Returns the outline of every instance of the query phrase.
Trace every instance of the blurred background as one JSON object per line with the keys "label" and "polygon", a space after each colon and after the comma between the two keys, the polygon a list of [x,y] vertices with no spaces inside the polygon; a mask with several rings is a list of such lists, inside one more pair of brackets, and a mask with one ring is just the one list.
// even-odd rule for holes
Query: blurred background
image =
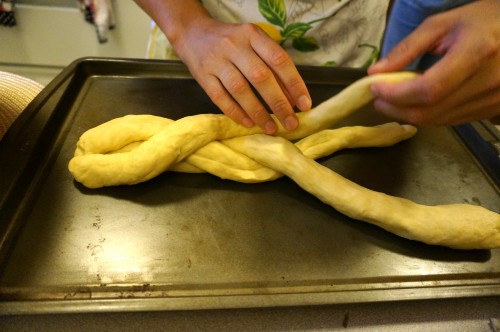
{"label": "blurred background", "polygon": [[6,71],[30,78],[42,84],[46,85],[65,67],[78,58],[90,56],[137,58],[145,58],[151,20],[132,0],[126,1],[110,1],[114,12],[116,24],[114,29],[108,32],[108,41],[100,44],[96,31],[96,27],[85,20],[85,15],[79,7],[79,2],[75,0],[16,0],[14,10],[16,25],[11,27],[5,26],[0,26],[0,71]]}

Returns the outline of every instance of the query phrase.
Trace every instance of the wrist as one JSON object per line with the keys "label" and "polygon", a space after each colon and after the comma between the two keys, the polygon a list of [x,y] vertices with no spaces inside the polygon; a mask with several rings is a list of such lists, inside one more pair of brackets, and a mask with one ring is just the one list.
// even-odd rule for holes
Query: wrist
{"label": "wrist", "polygon": [[186,45],[202,38],[205,38],[211,25],[212,25],[218,22],[207,13],[200,13],[196,15],[190,15],[179,20],[169,28],[165,29],[164,32],[170,43],[177,52],[182,52]]}
{"label": "wrist", "polygon": [[191,6],[181,13],[169,15],[169,18],[160,24],[158,24],[172,45],[177,44],[191,34],[196,31],[207,22],[213,21],[214,20],[202,5],[198,5],[196,6]]}
{"label": "wrist", "polygon": [[134,0],[153,20],[173,45],[188,36],[191,30],[199,27],[200,23],[212,18],[201,2],[202,1],[196,0]]}

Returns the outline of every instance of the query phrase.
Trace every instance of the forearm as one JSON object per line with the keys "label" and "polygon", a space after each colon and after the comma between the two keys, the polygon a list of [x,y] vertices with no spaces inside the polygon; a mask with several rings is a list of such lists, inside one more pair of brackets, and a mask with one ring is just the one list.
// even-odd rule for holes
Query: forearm
{"label": "forearm", "polygon": [[210,15],[199,0],[134,0],[156,23],[165,34],[169,40],[173,45],[177,43],[182,36],[187,34],[188,30],[193,27],[194,24],[199,24],[201,19],[211,19]]}
{"label": "forearm", "polygon": [[292,60],[285,50],[256,25],[247,23],[237,24],[223,22],[212,17],[199,0],[135,0],[140,7],[149,14],[165,34],[177,55],[188,67],[192,75],[216,105],[232,119],[243,126],[250,127],[256,124],[270,134],[277,130],[276,124],[257,96],[258,93],[287,130],[295,130],[298,124],[293,107],[296,106],[303,111],[311,108],[311,99],[306,87]]}

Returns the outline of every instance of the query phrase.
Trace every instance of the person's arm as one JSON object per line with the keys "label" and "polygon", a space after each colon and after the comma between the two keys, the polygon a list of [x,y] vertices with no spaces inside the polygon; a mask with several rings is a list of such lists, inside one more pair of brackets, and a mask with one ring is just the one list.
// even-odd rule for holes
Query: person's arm
{"label": "person's arm", "polygon": [[270,134],[274,133],[277,127],[264,106],[252,89],[252,86],[286,129],[293,130],[299,125],[293,109],[296,105],[300,110],[305,111],[311,108],[311,99],[309,93],[292,60],[283,48],[258,27],[252,24],[230,24],[213,19],[198,0],[135,0],[140,7],[151,16],[168,38],[176,52],[190,70],[193,76],[215,104],[227,115],[240,124],[250,127],[256,124]]}
{"label": "person's arm", "polygon": [[426,52],[442,55],[441,59],[425,71],[416,79],[400,84],[374,84],[372,90],[378,97],[374,104],[376,109],[392,117],[411,124],[430,125],[458,124],[477,119],[491,119],[500,116],[500,0],[481,0],[428,18],[412,33],[402,41],[385,57],[369,69],[369,74],[401,70]]}

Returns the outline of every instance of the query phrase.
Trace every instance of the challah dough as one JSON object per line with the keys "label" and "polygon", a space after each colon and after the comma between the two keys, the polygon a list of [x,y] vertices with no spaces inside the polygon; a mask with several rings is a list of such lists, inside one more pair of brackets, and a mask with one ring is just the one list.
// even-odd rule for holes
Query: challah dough
{"label": "challah dough", "polygon": [[[241,136],[262,133],[259,127],[246,128],[237,124],[225,115],[217,114],[199,114],[172,121],[167,119],[156,122],[155,117],[144,115],[130,115],[120,119],[115,119],[85,132],[79,139],[74,157],[69,164],[69,169],[75,179],[90,188],[115,185],[134,184],[148,180],[162,173],[203,147],[214,141],[222,141]],[[375,81],[397,82],[414,78],[416,74],[411,72],[400,72],[368,76],[353,83],[339,93],[307,112],[298,112],[299,126],[295,131],[287,131],[278,123],[278,135],[294,141],[327,128],[354,112],[374,98],[369,86]],[[135,145],[135,149],[128,149],[126,153],[110,153],[125,147],[131,143]],[[140,140],[143,144],[137,144]]]}
{"label": "challah dough", "polygon": [[463,204],[436,206],[423,206],[405,199],[390,196],[364,188],[344,178],[333,171],[316,163],[313,159],[328,155],[343,148],[391,145],[413,136],[417,131],[413,126],[391,123],[369,128],[360,126],[328,129],[373,99],[370,87],[374,81],[398,82],[414,78],[416,73],[402,72],[369,76],[355,82],[336,95],[309,111],[298,113],[299,127],[293,131],[287,131],[278,124],[277,137],[263,135],[259,127],[249,129],[237,124],[224,115],[202,114],[185,117],[176,121],[151,115],[130,115],[110,121],[85,132],[78,142],[74,157],[69,164],[69,170],[76,180],[90,188],[137,183],[149,180],[167,170],[189,172],[209,172],[222,178],[243,182],[259,182],[272,180],[286,174],[307,191],[348,216],[371,223],[406,238],[461,249],[500,247],[500,215],[483,207]]}
{"label": "challah dough", "polygon": [[294,180],[298,185],[325,203],[330,205],[342,213],[352,218],[368,222],[407,239],[416,240],[429,244],[446,246],[458,249],[475,249],[496,248],[500,247],[500,215],[479,206],[459,204],[432,206],[421,205],[405,199],[370,190],[344,178],[328,168],[303,155],[295,146],[283,138],[264,135],[255,135],[237,138],[234,147],[262,164],[282,173]]}

